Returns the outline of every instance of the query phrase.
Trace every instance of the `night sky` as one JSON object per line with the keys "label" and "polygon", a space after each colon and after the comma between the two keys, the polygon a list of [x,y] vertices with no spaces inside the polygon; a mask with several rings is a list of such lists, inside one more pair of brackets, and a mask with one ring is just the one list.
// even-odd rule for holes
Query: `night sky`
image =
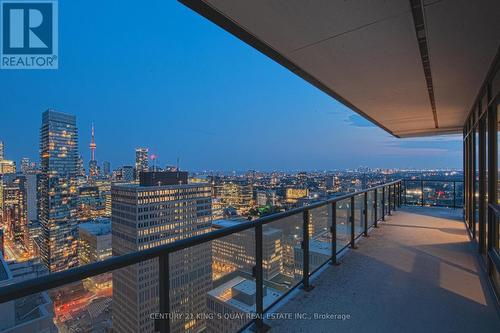
{"label": "night sky", "polygon": [[0,70],[0,139],[6,144],[6,157],[18,161],[22,156],[38,160],[39,132],[42,112],[48,108],[77,115],[80,152],[88,161],[91,123],[95,124],[98,161],[111,161],[112,168],[133,163],[135,147],[145,146],[158,156],[158,165],[174,164],[179,156],[181,168],[189,170],[315,170],[353,168],[360,166],[392,168],[460,168],[462,161],[461,135],[403,140],[392,137],[298,77],[205,19],[173,0],[140,1],[94,1],[73,0],[59,2],[59,70]]}

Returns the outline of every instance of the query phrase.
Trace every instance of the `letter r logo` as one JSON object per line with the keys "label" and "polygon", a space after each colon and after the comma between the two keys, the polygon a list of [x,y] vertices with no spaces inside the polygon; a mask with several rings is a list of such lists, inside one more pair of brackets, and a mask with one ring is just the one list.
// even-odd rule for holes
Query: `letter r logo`
{"label": "letter r logo", "polygon": [[52,54],[53,42],[53,3],[49,2],[38,2],[34,1],[18,2],[14,2],[4,1],[2,4],[2,54]]}

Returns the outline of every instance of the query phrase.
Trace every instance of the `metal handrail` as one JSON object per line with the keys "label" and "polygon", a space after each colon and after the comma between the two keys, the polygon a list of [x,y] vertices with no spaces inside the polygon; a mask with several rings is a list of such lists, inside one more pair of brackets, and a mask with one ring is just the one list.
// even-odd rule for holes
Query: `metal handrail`
{"label": "metal handrail", "polygon": [[180,240],[149,249],[134,252],[110,258],[97,262],[74,268],[19,282],[0,288],[0,304],[9,301],[70,283],[132,265],[137,263],[198,245],[258,226],[267,224],[296,214],[317,208],[380,188],[399,183],[401,181],[397,180],[389,183],[325,200],[313,204],[266,216],[253,221],[245,222],[236,225]]}

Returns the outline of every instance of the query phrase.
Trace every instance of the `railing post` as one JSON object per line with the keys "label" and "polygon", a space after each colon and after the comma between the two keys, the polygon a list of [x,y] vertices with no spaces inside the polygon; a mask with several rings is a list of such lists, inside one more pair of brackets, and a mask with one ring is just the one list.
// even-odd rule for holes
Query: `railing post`
{"label": "railing post", "polygon": [[382,207],[382,221],[385,221],[385,186],[382,186],[382,203],[381,201]]}
{"label": "railing post", "polygon": [[388,194],[387,192],[388,206],[387,204],[388,208],[388,213],[387,213],[390,217],[391,213],[391,186],[389,185],[387,186]]}
{"label": "railing post", "polygon": [[374,190],[374,198],[375,196],[374,205],[374,227],[377,228],[378,228],[378,203],[377,205],[378,199],[378,191],[376,187]]}
{"label": "railing post", "polygon": [[159,259],[159,306],[160,314],[167,317],[162,319],[157,320],[158,328],[160,333],[170,333],[170,302],[169,293],[170,289],[169,272],[169,253],[160,256]]}
{"label": "railing post", "polygon": [[351,226],[351,240],[350,247],[353,249],[357,249],[356,245],[355,244],[355,201],[354,196],[355,195],[351,196],[350,218]]}
{"label": "railing post", "polygon": [[365,192],[364,195],[364,237],[368,237],[368,192]]}
{"label": "railing post", "polygon": [[331,244],[332,249],[331,250],[331,264],[334,265],[338,265],[339,263],[337,260],[337,229],[336,206],[336,202],[334,202],[330,205],[330,209],[331,223],[330,230],[332,239]]}
{"label": "railing post", "polygon": [[313,289],[309,282],[309,225],[310,219],[309,210],[307,209],[303,211],[303,239],[302,243],[303,263],[303,287],[302,287],[305,291],[309,291]]}
{"label": "railing post", "polygon": [[424,206],[424,191],[423,180],[419,181],[421,182],[421,206]]}
{"label": "railing post", "polygon": [[453,181],[453,208],[456,208],[456,181]]}
{"label": "railing post", "polygon": [[264,324],[263,319],[264,312],[263,297],[264,297],[263,288],[264,279],[263,278],[263,240],[262,225],[258,224],[255,228],[255,254],[255,269],[254,269],[256,288],[256,317],[255,322],[256,332],[266,332],[268,329],[267,325]]}

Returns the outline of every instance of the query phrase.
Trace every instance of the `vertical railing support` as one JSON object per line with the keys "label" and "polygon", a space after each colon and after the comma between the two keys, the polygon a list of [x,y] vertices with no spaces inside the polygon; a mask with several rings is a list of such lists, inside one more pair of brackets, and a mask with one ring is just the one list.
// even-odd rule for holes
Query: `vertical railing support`
{"label": "vertical railing support", "polygon": [[388,203],[387,208],[388,206],[388,211],[387,213],[390,217],[391,213],[391,187],[389,184],[387,187],[388,192],[387,195]]}
{"label": "vertical railing support", "polygon": [[383,186],[382,189],[382,203],[381,201],[382,207],[381,206],[382,215],[382,221],[385,221],[385,186]]}
{"label": "vertical railing support", "polygon": [[334,265],[338,265],[339,263],[337,260],[337,225],[336,206],[336,202],[334,202],[329,206],[330,208],[331,223],[330,230],[332,239],[331,244],[331,264]]}
{"label": "vertical railing support", "polygon": [[303,287],[302,287],[305,291],[309,291],[313,289],[309,282],[309,229],[310,217],[310,213],[308,209],[303,211],[303,239],[302,243],[303,263]]}
{"label": "vertical railing support", "polygon": [[350,247],[353,249],[357,249],[357,248],[355,244],[355,201],[354,194],[351,198],[350,202],[351,202],[350,212],[351,232],[351,240]]}
{"label": "vertical railing support", "polygon": [[258,224],[255,228],[255,254],[255,269],[254,269],[256,288],[256,315],[255,322],[256,332],[260,333],[268,331],[269,327],[265,325],[263,319],[264,313],[263,296],[264,298],[263,285],[264,281],[263,276],[263,240],[262,225]]}
{"label": "vertical railing support", "polygon": [[368,237],[368,192],[365,192],[364,195],[364,237]]}
{"label": "vertical railing support", "polygon": [[169,271],[169,254],[167,253],[159,256],[159,306],[160,314],[166,318],[157,319],[157,330],[161,333],[170,333],[170,301],[169,294],[170,290]]}
{"label": "vertical railing support", "polygon": [[374,190],[374,199],[375,197],[374,204],[374,227],[377,228],[378,228],[378,203],[377,205],[378,199],[378,191],[376,187]]}

